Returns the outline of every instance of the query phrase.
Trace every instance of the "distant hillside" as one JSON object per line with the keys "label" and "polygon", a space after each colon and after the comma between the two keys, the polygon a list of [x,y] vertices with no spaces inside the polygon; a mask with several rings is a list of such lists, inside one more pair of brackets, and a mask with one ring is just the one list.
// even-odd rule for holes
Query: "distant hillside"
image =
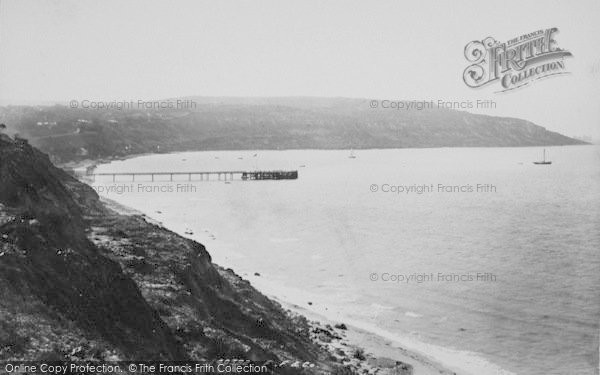
{"label": "distant hillside", "polygon": [[125,110],[111,109],[104,110],[74,109],[63,106],[16,106],[0,107],[0,122],[7,124],[9,132],[16,132],[47,153],[56,161],[63,161],[154,152],[197,150],[284,149],[344,149],[432,147],[489,147],[570,145],[586,143],[545,129],[528,121],[512,118],[495,117],[445,109],[409,110],[371,109],[368,100],[335,98],[214,98],[191,97],[186,99],[195,101],[198,105],[190,109]]}

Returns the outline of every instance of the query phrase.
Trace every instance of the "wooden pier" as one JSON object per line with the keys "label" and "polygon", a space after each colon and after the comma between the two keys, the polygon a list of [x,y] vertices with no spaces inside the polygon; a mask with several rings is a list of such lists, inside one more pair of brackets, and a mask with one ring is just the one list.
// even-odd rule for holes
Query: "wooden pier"
{"label": "wooden pier", "polygon": [[[149,178],[151,182],[168,181],[211,181],[211,176],[213,177],[212,181],[231,181],[235,179],[244,180],[271,180],[294,179],[298,179],[298,171],[292,171],[274,170],[272,171],[200,171],[178,172],[117,172],[95,173],[88,173],[87,176],[91,176],[95,181],[97,176],[107,176],[112,177],[112,182],[124,182],[122,181],[117,181],[117,177],[122,176],[132,177],[128,182],[143,181],[139,179],[145,177]],[[176,178],[178,176],[185,176],[187,179]],[[168,179],[161,178],[159,177],[168,176]]]}

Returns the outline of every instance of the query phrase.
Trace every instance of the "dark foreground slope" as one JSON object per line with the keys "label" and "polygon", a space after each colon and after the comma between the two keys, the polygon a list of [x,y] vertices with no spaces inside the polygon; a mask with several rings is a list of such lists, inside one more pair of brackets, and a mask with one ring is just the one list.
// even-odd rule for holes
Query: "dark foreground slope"
{"label": "dark foreground slope", "polygon": [[73,109],[63,106],[41,107],[12,106],[0,108],[0,122],[6,123],[11,132],[18,132],[57,161],[62,162],[87,158],[102,158],[152,152],[195,150],[292,149],[344,149],[431,147],[503,147],[569,145],[583,143],[521,119],[487,116],[447,109],[401,110],[370,108],[370,100],[356,99],[294,98],[262,99],[207,98],[194,97],[184,99],[184,103],[196,103],[183,109],[138,109],[137,104],[131,109]]}
{"label": "dark foreground slope", "polygon": [[242,358],[256,360],[300,360],[318,363],[318,372],[331,368],[328,354],[311,341],[306,319],[289,317],[280,306],[262,295],[230,270],[224,270],[215,265],[202,245],[180,237],[166,229],[147,223],[142,216],[122,216],[102,205],[94,191],[51,164],[48,157],[25,143],[0,135],[0,360],[66,359],[183,359]]}

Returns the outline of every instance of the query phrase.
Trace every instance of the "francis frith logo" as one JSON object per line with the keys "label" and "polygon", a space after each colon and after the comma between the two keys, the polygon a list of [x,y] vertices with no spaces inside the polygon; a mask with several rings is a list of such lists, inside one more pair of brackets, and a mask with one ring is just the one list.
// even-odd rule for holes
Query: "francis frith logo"
{"label": "francis frith logo", "polygon": [[466,45],[464,52],[465,57],[471,64],[463,71],[463,79],[466,85],[473,88],[478,88],[497,81],[501,87],[498,92],[507,91],[522,87],[542,78],[567,74],[565,63],[565,58],[573,55],[569,51],[559,48],[555,38],[559,28],[544,29],[519,36],[502,43],[489,36],[482,40],[473,41]]}

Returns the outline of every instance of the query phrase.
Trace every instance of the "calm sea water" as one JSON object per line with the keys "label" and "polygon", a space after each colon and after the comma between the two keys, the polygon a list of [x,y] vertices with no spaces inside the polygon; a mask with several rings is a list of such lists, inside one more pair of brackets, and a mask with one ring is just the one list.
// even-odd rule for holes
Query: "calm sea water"
{"label": "calm sea water", "polygon": [[187,230],[208,248],[215,261],[251,278],[257,273],[274,284],[311,293],[315,304],[325,304],[347,318],[359,321],[419,344],[438,358],[475,373],[556,374],[598,374],[598,338],[600,315],[600,147],[592,146],[546,148],[553,165],[539,166],[531,163],[541,158],[541,148],[457,148],[381,150],[357,150],[353,160],[347,151],[245,151],[184,153],[146,156],[100,166],[98,172],[129,171],[176,171],[268,169],[299,169],[298,181],[194,181],[154,182],[140,176],[135,183],[124,177],[95,181],[96,189],[122,188],[101,194],[142,211],[182,234]]}

